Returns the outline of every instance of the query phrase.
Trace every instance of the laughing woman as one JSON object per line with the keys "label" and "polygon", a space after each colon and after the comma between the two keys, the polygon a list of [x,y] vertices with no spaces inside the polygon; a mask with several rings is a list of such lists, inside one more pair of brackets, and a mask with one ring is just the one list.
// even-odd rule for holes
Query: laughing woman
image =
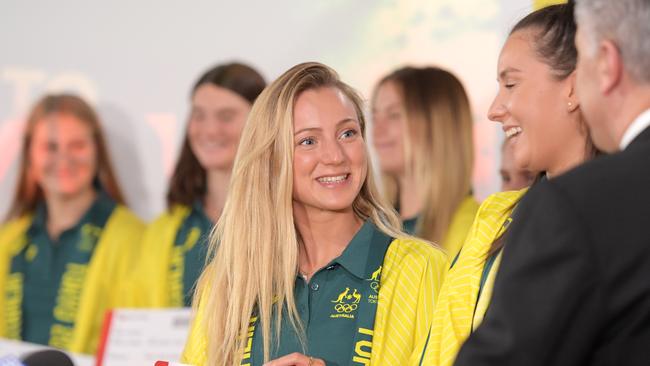
{"label": "laughing woman", "polygon": [[71,95],[50,95],[40,100],[32,110],[24,137],[19,182],[7,222],[0,226],[0,337],[15,339],[57,347],[79,353],[95,353],[105,310],[121,305],[123,301],[121,287],[128,269],[133,268],[143,224],[126,208],[110,163],[105,141],[96,114],[82,99]]}
{"label": "laughing woman", "polygon": [[415,340],[425,337],[431,322],[436,295],[448,264],[444,253],[432,245],[406,236],[399,229],[399,220],[390,206],[381,199],[375,185],[365,140],[365,124],[360,97],[329,68],[316,62],[294,66],[267,88],[255,103],[244,131],[234,167],[229,196],[211,242],[213,259],[202,275],[197,290],[197,313],[184,354],[185,361],[198,366],[269,365],[344,365],[360,363],[405,365],[412,360]]}
{"label": "laughing woman", "polygon": [[[508,141],[512,146],[515,165],[520,169],[545,172],[547,179],[552,179],[593,157],[596,153],[583,120],[575,90],[575,72],[577,53],[574,42],[576,28],[573,18],[573,4],[551,6],[531,13],[515,25],[502,49],[498,62],[499,91],[490,108],[488,118],[502,124]],[[492,290],[503,247],[507,240],[507,228],[513,220],[518,220],[514,211],[525,190],[497,193],[487,198],[480,208],[458,259],[453,266],[442,289],[435,313],[434,322],[423,361],[424,365],[447,366],[452,365],[460,347],[471,333],[481,323],[490,303]]]}

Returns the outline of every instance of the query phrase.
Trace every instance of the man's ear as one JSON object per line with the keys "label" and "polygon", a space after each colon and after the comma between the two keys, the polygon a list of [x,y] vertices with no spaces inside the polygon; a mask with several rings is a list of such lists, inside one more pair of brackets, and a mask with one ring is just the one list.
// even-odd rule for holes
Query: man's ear
{"label": "man's ear", "polygon": [[599,44],[597,66],[597,76],[601,93],[607,95],[618,86],[622,79],[623,75],[623,63],[622,56],[618,47],[611,40],[604,40]]}

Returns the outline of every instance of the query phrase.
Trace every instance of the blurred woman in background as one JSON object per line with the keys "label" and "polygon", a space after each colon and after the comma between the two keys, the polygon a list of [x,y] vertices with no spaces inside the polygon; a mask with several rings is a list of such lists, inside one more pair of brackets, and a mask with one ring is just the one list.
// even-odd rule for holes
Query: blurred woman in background
{"label": "blurred woman in background", "polygon": [[537,175],[537,174],[526,169],[520,169],[515,165],[513,144],[507,139],[505,139],[501,148],[501,165],[499,170],[499,174],[501,178],[501,191],[511,191],[520,190],[530,186],[534,181]]}
{"label": "blurred woman in background", "polygon": [[473,121],[468,97],[460,81],[450,72],[434,67],[417,68],[406,67],[397,70],[382,79],[376,88],[372,103],[372,111],[374,126],[374,146],[378,154],[385,193],[399,211],[405,231],[441,245],[453,260],[460,249],[478,208],[478,204],[472,195],[471,183],[473,164]]}
{"label": "blurred woman in background", "polygon": [[240,63],[231,63],[216,66],[207,71],[196,81],[191,93],[191,111],[180,155],[172,176],[167,197],[167,210],[148,227],[144,236],[141,259],[133,275],[133,285],[130,296],[134,306],[151,307],[182,307],[191,305],[194,285],[206,262],[207,248],[206,239],[214,223],[219,219],[227,196],[232,167],[242,131],[253,103],[265,86],[265,81],[255,69]]}
{"label": "blurred woman in background", "polygon": [[139,219],[124,206],[124,199],[112,168],[99,120],[93,109],[79,97],[64,94],[46,96],[35,105],[30,114],[24,136],[18,186],[6,221],[0,228],[0,337],[42,344],[80,353],[95,353],[105,311],[123,303],[121,288],[128,270],[132,268],[144,226]]}

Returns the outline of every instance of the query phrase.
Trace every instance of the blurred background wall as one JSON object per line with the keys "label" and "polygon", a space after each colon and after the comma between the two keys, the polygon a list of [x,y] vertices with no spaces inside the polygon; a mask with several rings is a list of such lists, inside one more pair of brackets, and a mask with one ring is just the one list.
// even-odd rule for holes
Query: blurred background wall
{"label": "blurred background wall", "polygon": [[189,90],[199,74],[216,63],[239,60],[257,67],[269,82],[295,64],[305,61],[320,61],[338,70],[343,79],[370,98],[374,82],[394,68],[405,64],[442,66],[457,74],[468,88],[475,116],[476,163],[474,185],[479,200],[498,189],[499,146],[502,140],[500,126],[487,120],[486,113],[497,88],[495,79],[498,53],[510,27],[533,7],[550,1],[512,0],[252,0],[132,1],[89,2],[80,0],[42,1],[3,0],[0,6],[0,218],[5,214],[14,190],[22,126],[30,105],[44,93],[65,91],[78,93],[90,101],[98,110],[108,137],[112,158],[129,203],[139,215],[148,220],[162,210],[167,181],[179,149],[189,108]]}

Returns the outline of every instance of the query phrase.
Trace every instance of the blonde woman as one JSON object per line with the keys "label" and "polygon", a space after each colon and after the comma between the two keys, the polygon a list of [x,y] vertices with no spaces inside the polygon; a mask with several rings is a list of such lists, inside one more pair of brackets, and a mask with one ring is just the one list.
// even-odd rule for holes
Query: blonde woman
{"label": "blonde woman", "polygon": [[460,81],[448,71],[433,67],[418,68],[406,67],[397,70],[382,79],[375,90],[372,107],[374,127],[374,146],[378,154],[386,194],[398,210],[403,221],[403,229],[409,233],[440,244],[447,252],[450,259],[455,258],[460,249],[478,208],[478,204],[471,194],[471,183],[473,163],[473,123],[468,97]]}
{"label": "blonde woman", "polygon": [[185,362],[200,366],[262,365],[283,366],[287,365],[408,364],[414,357],[414,341],[426,336],[431,320],[436,296],[448,264],[445,255],[433,245],[410,238],[401,232],[396,214],[380,197],[375,185],[365,140],[365,124],[360,97],[328,67],[317,63],[305,63],[293,67],[268,87],[255,102],[244,130],[234,166],[229,195],[211,242],[213,259],[202,274],[197,290],[198,310],[184,354]]}

